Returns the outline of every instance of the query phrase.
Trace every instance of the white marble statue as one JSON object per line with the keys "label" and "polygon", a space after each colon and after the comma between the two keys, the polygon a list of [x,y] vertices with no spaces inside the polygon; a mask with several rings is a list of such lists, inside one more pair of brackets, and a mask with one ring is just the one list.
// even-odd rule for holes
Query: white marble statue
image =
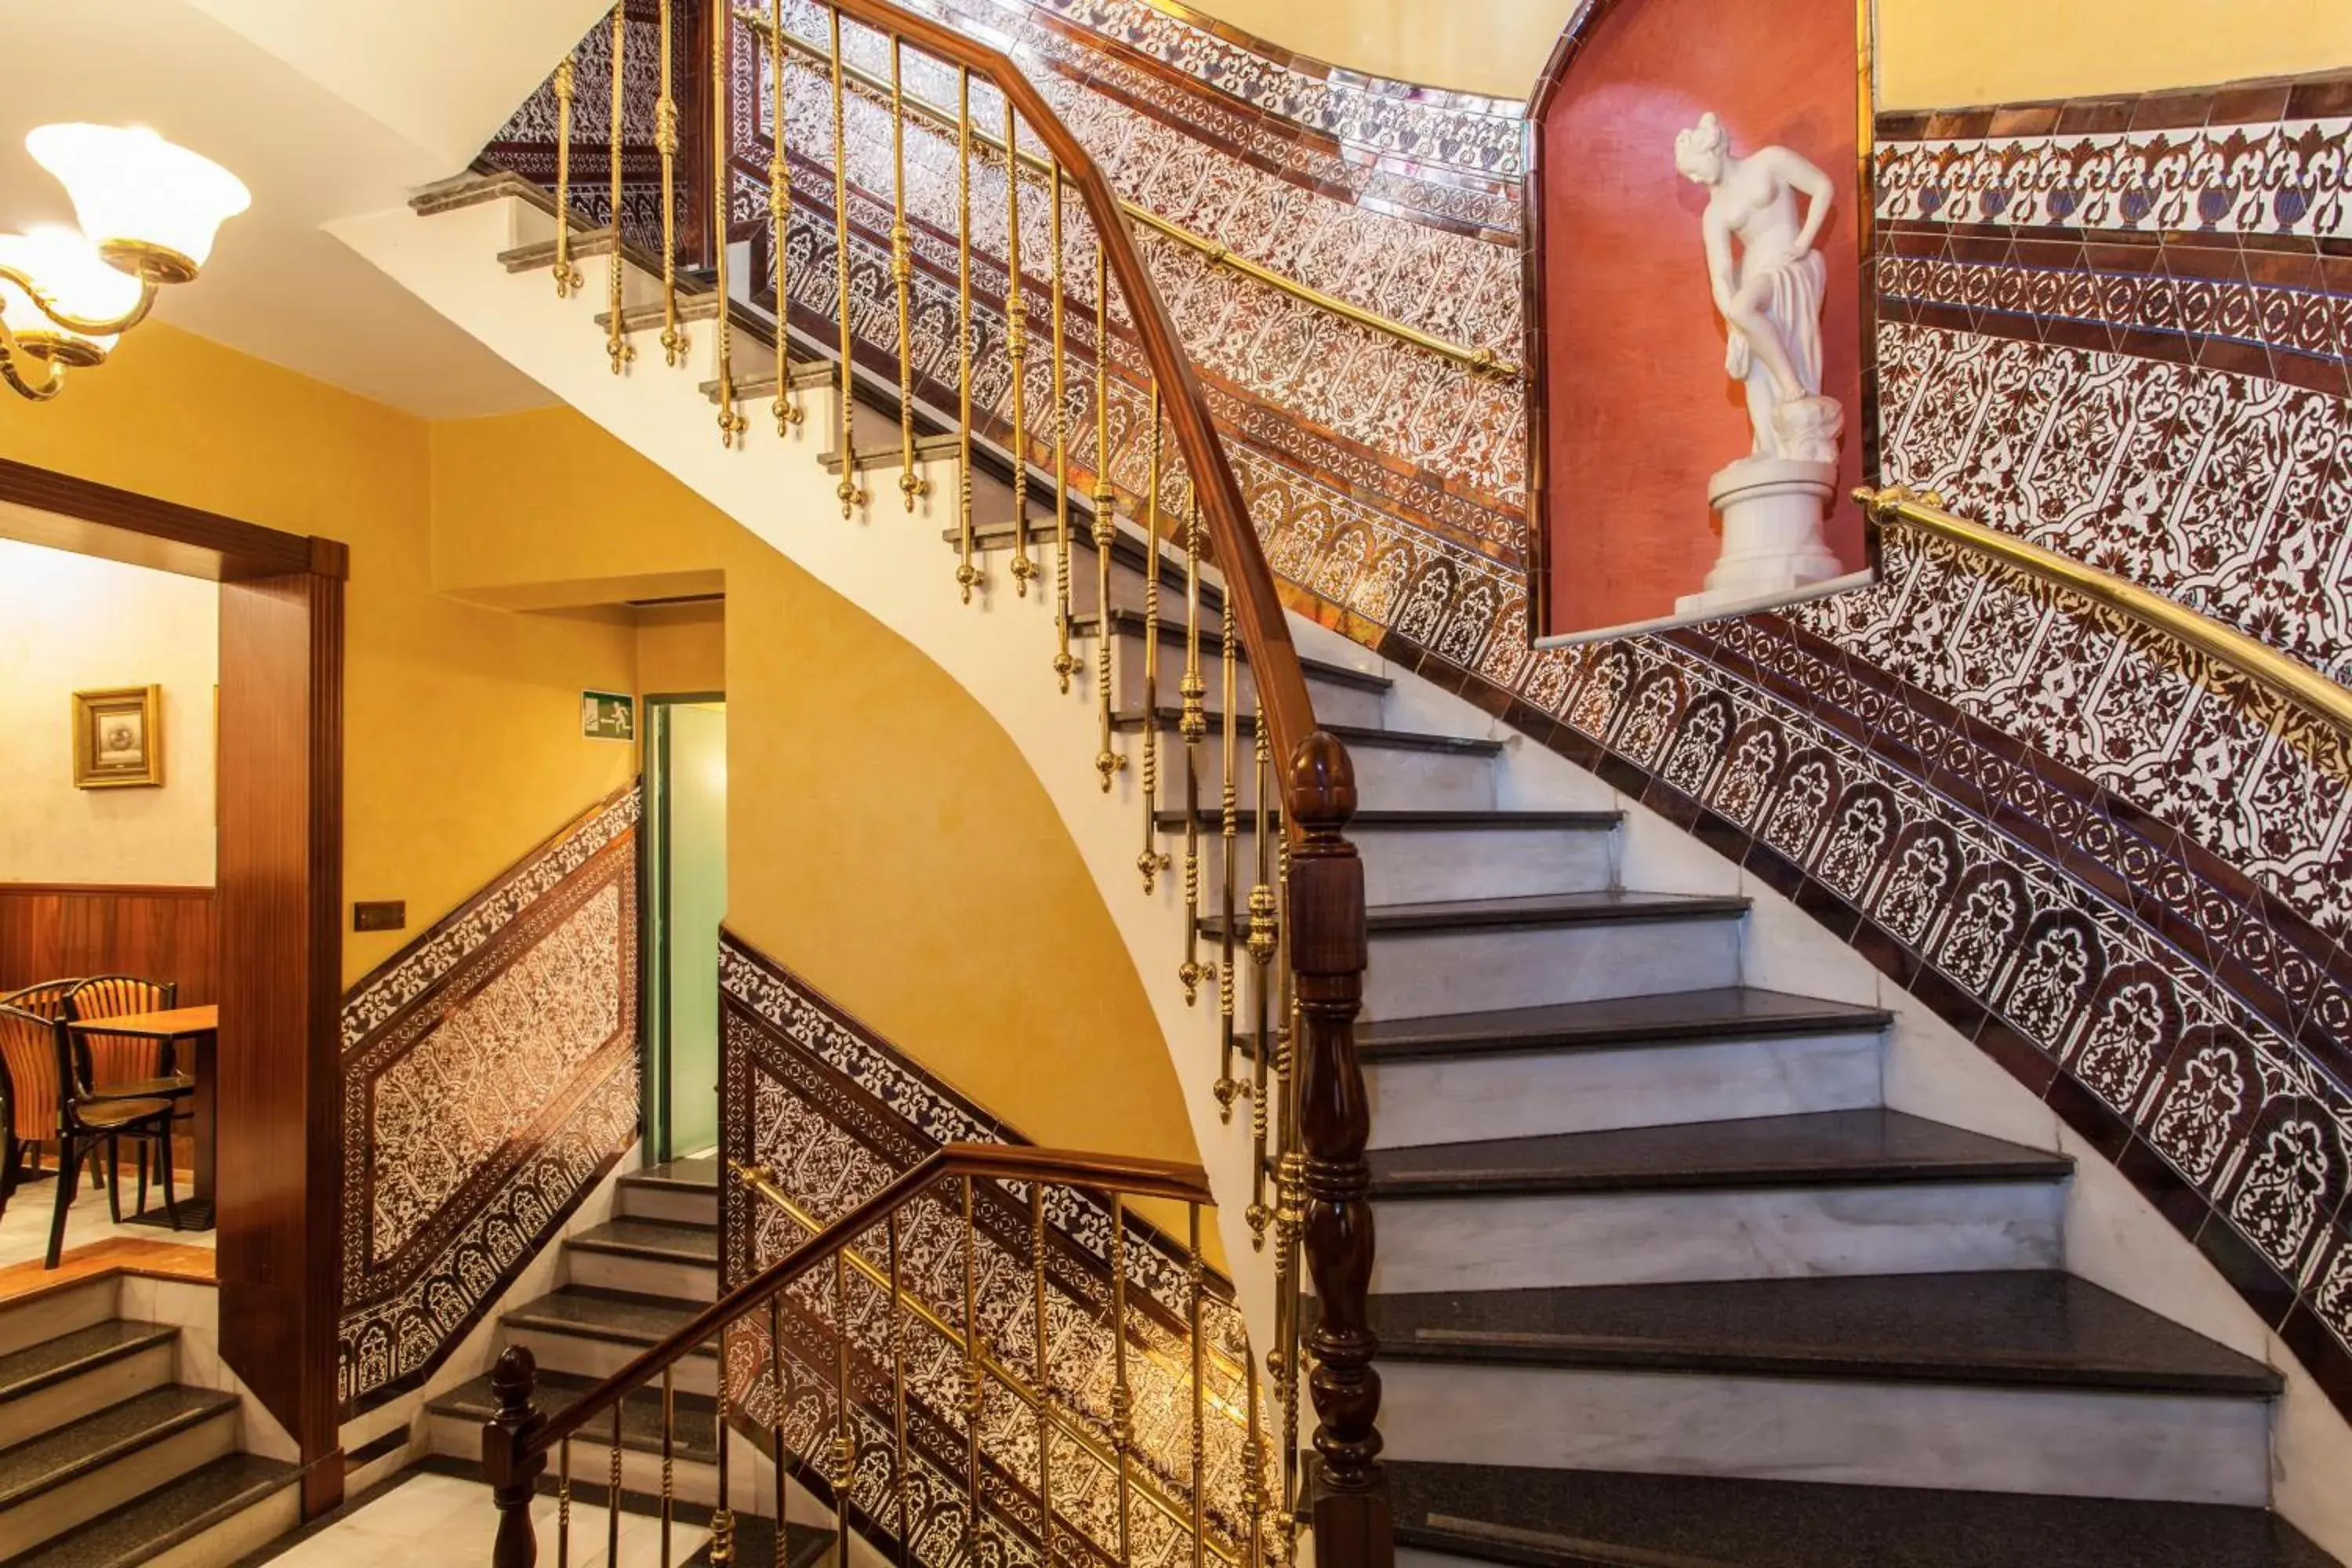
{"label": "white marble statue", "polygon": [[1723,550],[1701,593],[1677,600],[1681,613],[1727,608],[1796,592],[1841,575],[1841,565],[1823,542],[1821,523],[1834,491],[1843,412],[1837,399],[1822,395],[1822,312],[1827,268],[1816,244],[1831,212],[1835,186],[1820,168],[1792,149],[1771,145],[1744,157],[1733,156],[1727,131],[1712,111],[1675,139],[1675,167],[1709,193],[1701,229],[1713,304],[1728,329],[1726,373],[1743,384],[1753,435],[1750,452],[1711,477],[1708,501],[1724,518]]}

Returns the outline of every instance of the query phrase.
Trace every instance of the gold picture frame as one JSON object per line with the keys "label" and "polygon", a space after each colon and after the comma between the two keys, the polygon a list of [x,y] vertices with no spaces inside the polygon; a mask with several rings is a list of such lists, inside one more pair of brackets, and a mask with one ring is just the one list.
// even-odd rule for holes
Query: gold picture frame
{"label": "gold picture frame", "polygon": [[82,789],[158,786],[163,784],[163,738],[159,684],[139,687],[75,691],[71,698],[73,783]]}

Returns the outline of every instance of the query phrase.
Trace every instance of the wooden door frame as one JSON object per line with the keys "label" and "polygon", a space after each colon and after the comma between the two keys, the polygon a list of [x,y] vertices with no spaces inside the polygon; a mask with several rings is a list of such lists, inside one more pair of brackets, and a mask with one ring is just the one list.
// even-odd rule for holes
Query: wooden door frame
{"label": "wooden door frame", "polygon": [[220,584],[219,847],[215,898],[222,1019],[218,1089],[217,1262],[221,1357],[295,1439],[300,1450],[306,1517],[341,1502],[344,1465],[338,1445],[337,1354],[341,1265],[341,1136],[338,1018],[341,997],[342,707],[346,545],[327,538],[292,534],[0,458],[0,532],[33,542],[214,580]]}

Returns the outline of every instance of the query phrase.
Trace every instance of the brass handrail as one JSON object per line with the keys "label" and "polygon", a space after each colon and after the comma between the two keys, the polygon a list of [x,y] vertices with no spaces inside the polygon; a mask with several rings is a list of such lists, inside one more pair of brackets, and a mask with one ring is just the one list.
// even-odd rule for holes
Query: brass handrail
{"label": "brass handrail", "polygon": [[[1487,347],[1472,348],[1357,305],[1232,251],[1229,247],[1162,216],[1138,203],[1120,198],[1119,206],[1127,217],[1226,268],[1350,322],[1391,336],[1423,351],[1443,357],[1477,374],[1501,380],[1517,379],[1524,367]],[[955,114],[902,89],[901,100],[908,111],[951,132],[958,126]],[[831,65],[827,47],[802,37],[787,28],[782,32],[786,47],[810,59]],[[845,67],[844,76],[874,93],[888,98],[891,83],[858,67]],[[734,15],[773,47],[774,31],[766,17],[742,6]],[[970,134],[973,143],[1002,153],[1003,140],[975,127]],[[1017,152],[1022,165],[1041,175],[1050,174],[1050,162],[1029,153]]]}
{"label": "brass handrail", "polygon": [[[900,1285],[895,1290],[904,1307],[962,1354],[969,1349],[988,1373],[1032,1412],[1043,1412],[1055,1428],[1107,1469],[1117,1468],[1116,1450],[1047,1394],[1033,1387],[1024,1376],[983,1348],[969,1347],[962,1332],[914,1292]],[[745,1184],[804,1229],[821,1235],[824,1226],[779,1188],[763,1169],[730,1160],[729,1163]],[[1171,1498],[1146,1473],[1133,1478],[1136,1490],[1150,1507],[1179,1525],[1190,1528],[1192,1521],[1188,1506]],[[854,1271],[887,1291],[893,1289],[887,1270],[854,1247],[844,1247],[842,1253]],[[1247,1425],[1248,1414],[1204,1388],[1200,1392],[1208,1405],[1236,1425]],[[1213,1542],[1203,1540],[1204,1550],[1223,1563],[1239,1561]],[[1231,1368],[1237,1377],[1247,1369]],[[1161,1360],[1147,1351],[1148,1359]]]}
{"label": "brass handrail", "polygon": [[2346,734],[2352,735],[2352,690],[2262,641],[2149,589],[2007,533],[1952,514],[1940,495],[1895,485],[1882,489],[1858,489],[1853,494],[1874,521],[1909,527],[1995,559],[2126,616],[2266,688]]}

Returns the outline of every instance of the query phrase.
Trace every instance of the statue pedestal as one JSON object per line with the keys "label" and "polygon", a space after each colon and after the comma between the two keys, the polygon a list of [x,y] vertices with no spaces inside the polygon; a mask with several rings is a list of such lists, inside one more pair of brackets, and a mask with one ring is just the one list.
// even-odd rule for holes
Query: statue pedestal
{"label": "statue pedestal", "polygon": [[1750,457],[1727,465],[1709,479],[1709,505],[1723,517],[1722,548],[1699,593],[1677,598],[1676,614],[1700,613],[1801,590],[1838,576],[1845,570],[1822,540],[1822,522],[1835,493],[1837,468],[1834,463]]}

